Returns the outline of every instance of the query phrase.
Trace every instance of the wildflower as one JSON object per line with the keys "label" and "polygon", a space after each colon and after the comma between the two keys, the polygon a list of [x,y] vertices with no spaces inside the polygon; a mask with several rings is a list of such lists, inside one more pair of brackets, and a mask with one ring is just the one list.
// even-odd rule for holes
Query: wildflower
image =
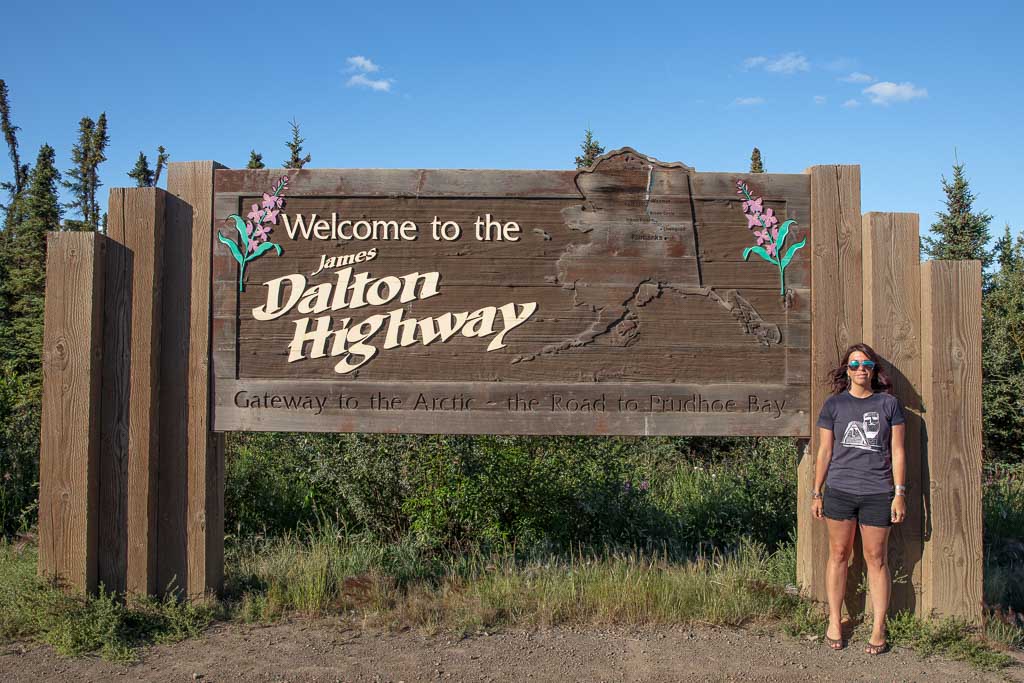
{"label": "wildflower", "polygon": [[648,480],[644,479],[646,480],[642,480],[639,486],[640,490],[645,491],[649,490],[649,484]]}

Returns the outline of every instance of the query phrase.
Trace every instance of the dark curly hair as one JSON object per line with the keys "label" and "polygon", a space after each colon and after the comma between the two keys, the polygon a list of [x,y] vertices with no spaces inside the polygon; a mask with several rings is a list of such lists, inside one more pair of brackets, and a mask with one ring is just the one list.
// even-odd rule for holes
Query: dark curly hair
{"label": "dark curly hair", "polygon": [[867,344],[859,343],[850,346],[845,352],[841,364],[829,372],[828,379],[833,394],[839,394],[848,390],[850,382],[846,372],[848,359],[853,353],[858,351],[864,354],[871,360],[875,362],[875,366],[871,381],[872,391],[891,394],[893,393],[892,383],[885,370],[881,360],[877,353]]}

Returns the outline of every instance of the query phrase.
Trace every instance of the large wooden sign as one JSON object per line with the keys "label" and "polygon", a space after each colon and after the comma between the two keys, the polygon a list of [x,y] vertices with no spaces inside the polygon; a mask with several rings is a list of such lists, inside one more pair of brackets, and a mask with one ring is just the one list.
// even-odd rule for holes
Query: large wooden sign
{"label": "large wooden sign", "polygon": [[809,175],[699,173],[680,163],[661,163],[626,147],[602,157],[584,171],[377,170],[296,170],[219,170],[215,171],[213,294],[214,429],[447,433],[709,434],[809,435],[810,249],[802,248],[811,228]]}

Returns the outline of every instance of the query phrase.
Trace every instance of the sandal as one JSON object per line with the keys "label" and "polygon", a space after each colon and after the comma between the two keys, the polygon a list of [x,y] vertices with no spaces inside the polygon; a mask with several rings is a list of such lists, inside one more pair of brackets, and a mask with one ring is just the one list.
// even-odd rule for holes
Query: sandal
{"label": "sandal", "polygon": [[865,653],[872,656],[875,656],[883,654],[889,651],[889,645],[887,641],[883,641],[880,645],[873,644],[869,642],[865,648]]}
{"label": "sandal", "polygon": [[838,651],[844,649],[846,646],[846,642],[842,636],[838,639],[833,639],[828,636],[826,631],[824,638],[825,642],[831,650]]}

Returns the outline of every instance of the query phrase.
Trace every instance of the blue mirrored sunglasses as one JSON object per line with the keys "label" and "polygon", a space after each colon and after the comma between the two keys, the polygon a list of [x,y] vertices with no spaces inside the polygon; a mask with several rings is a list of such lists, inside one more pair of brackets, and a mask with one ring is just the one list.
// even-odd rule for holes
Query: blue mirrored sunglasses
{"label": "blue mirrored sunglasses", "polygon": [[860,366],[869,371],[875,368],[876,364],[874,361],[869,360],[861,361],[854,360],[848,362],[847,365],[851,370],[857,370]]}

